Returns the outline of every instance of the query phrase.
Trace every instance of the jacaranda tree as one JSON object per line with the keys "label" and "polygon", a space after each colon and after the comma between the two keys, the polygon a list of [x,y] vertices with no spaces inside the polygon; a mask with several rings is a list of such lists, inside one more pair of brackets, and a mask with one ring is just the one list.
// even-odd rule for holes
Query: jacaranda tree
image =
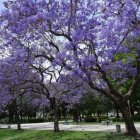
{"label": "jacaranda tree", "polygon": [[[39,79],[36,73],[33,73],[32,69],[30,69],[28,63],[25,63],[24,60],[25,56],[24,58],[20,56],[18,58],[13,56],[8,56],[0,60],[0,99],[1,97],[0,104],[1,108],[6,109],[7,107],[7,110],[11,108],[9,107],[12,106],[12,110],[14,110],[15,119],[17,124],[18,124],[18,130],[22,129],[21,128],[20,123],[20,114],[23,108],[23,104],[28,104],[35,98],[37,98],[37,96],[33,95],[31,90],[34,85],[35,87],[35,83],[31,82],[34,80]],[[9,116],[10,118],[10,113]]]}
{"label": "jacaranda tree", "polygon": [[[1,13],[0,20],[1,29],[0,33],[2,39],[1,46],[9,48],[9,53],[11,51],[15,53],[22,48],[26,48],[27,52],[29,52],[29,58],[30,61],[37,58],[41,58],[46,59],[46,65],[50,64],[55,67],[64,67],[67,73],[71,72],[73,77],[78,76],[88,83],[91,88],[100,92],[112,100],[119,107],[125,122],[128,134],[134,136],[139,135],[135,127],[129,111],[128,102],[129,98],[135,95],[135,91],[140,81],[140,45],[138,40],[140,33],[140,4],[139,0],[102,0],[104,1],[96,0],[53,0],[14,0],[5,2],[6,9]],[[122,94],[121,88],[130,78],[133,79],[126,92]],[[126,55],[130,53],[131,51],[135,57],[128,56],[125,60],[121,59],[117,59],[118,54]],[[31,54],[36,51],[37,52],[32,55]],[[22,51],[18,51],[18,53],[22,53]]]}

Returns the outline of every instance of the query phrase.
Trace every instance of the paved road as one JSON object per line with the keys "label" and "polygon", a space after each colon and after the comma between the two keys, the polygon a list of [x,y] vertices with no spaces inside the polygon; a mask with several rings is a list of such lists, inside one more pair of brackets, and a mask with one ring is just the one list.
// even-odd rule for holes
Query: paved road
{"label": "paved road", "polygon": [[[71,124],[65,125],[67,124],[60,123],[60,130],[71,131],[102,131],[115,132],[116,130],[116,125],[114,124],[110,125],[106,125],[98,124],[97,125],[87,124],[82,125],[78,124],[78,125]],[[35,123],[25,124],[21,124],[22,129],[28,129],[43,130],[53,130],[53,122],[47,122],[45,123]],[[125,125],[123,124],[121,124],[121,128],[122,132],[125,132]],[[140,123],[135,124],[136,127],[139,132],[140,132]],[[17,127],[17,125],[13,124],[12,124],[9,126],[13,129],[16,129]],[[0,128],[8,128],[8,125],[6,125],[0,124]]]}

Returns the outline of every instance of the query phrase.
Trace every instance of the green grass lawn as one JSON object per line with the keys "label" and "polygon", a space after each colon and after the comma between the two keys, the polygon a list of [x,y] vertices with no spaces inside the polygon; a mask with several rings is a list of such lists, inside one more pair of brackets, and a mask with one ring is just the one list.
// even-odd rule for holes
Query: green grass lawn
{"label": "green grass lawn", "polygon": [[0,140],[134,140],[133,138],[126,136],[122,134],[111,133],[107,132],[81,132],[67,131],[63,131],[56,133],[52,132],[54,131],[37,130],[21,130],[21,131],[6,129],[0,129]]}

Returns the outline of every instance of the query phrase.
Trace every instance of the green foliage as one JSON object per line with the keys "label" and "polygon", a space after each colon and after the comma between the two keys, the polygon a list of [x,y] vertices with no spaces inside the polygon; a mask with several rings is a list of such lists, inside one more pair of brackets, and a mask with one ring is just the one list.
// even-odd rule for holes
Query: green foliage
{"label": "green foliage", "polygon": [[[135,95],[130,99],[131,105],[132,106],[134,110],[139,111],[140,107],[140,86],[138,86],[136,90]],[[140,85],[140,84],[139,83],[139,85]]]}
{"label": "green foliage", "polygon": [[124,122],[124,119],[122,118],[112,118],[111,120],[114,122]]}
{"label": "green foliage", "polygon": [[130,87],[132,83],[132,79],[131,78],[128,80],[124,83],[123,82],[123,86],[120,87],[119,90],[122,94],[125,94],[128,90]]}
{"label": "green foliage", "polygon": [[51,118],[51,117],[47,119],[47,123],[48,122],[54,121],[54,118]]}
{"label": "green foliage", "polygon": [[28,119],[24,119],[23,118],[22,123],[36,123],[45,122],[49,122],[52,121],[50,122],[54,121],[54,118],[50,118],[46,119],[42,118],[32,118]]}
{"label": "green foliage", "polygon": [[0,140],[135,140],[131,137],[129,137],[121,134],[106,132],[84,132],[66,131],[62,131],[58,133],[52,132],[54,131],[38,130],[21,130],[21,131],[5,129],[0,129]]}
{"label": "green foliage", "polygon": [[[114,122],[124,122],[124,119],[122,118],[113,118],[109,119],[108,116],[100,116],[99,118],[99,122],[110,120],[112,120]],[[97,118],[94,116],[89,116],[85,118],[85,122],[97,122]],[[139,118],[140,121],[140,115],[136,118]],[[138,122],[138,119],[137,120]]]}
{"label": "green foliage", "polygon": [[124,64],[128,62],[130,57],[131,59],[135,60],[136,58],[136,50],[134,50],[129,53],[120,53],[116,55],[115,60],[117,61],[118,60],[122,60],[122,61]]}
{"label": "green foliage", "polygon": [[96,113],[96,110],[98,105],[100,101],[99,98],[92,95],[88,95],[84,98],[83,103],[83,107],[86,115],[90,115]]}
{"label": "green foliage", "polygon": [[100,116],[99,119],[100,123],[102,121],[104,121],[108,120],[108,116]]}
{"label": "green foliage", "polygon": [[122,52],[116,53],[115,57],[115,61],[122,60],[123,63],[125,63],[129,62],[129,58],[133,59],[134,60],[133,63],[135,65],[136,60],[135,62],[137,55],[136,54],[138,50],[138,48],[136,45],[135,47],[133,46],[135,42],[136,43],[140,43],[140,38],[138,38],[135,40],[132,39],[128,41],[127,39],[127,43],[125,40],[124,44],[126,48],[127,47],[129,51],[129,52],[126,53]]}
{"label": "green foliage", "polygon": [[135,115],[133,119],[135,120],[133,121],[140,121],[140,113],[139,113]]}
{"label": "green foliage", "polygon": [[83,104],[82,107],[83,105],[83,110],[84,110],[83,114],[89,115],[89,116],[93,114],[96,114],[98,112],[100,114],[108,112],[112,110],[112,102],[107,98],[103,96],[102,97],[96,96],[94,96],[94,94],[89,95],[91,94],[87,95],[83,100]]}
{"label": "green foliage", "polygon": [[31,118],[33,119],[29,119],[28,122],[29,123],[36,123],[45,122],[45,119],[41,118]]}
{"label": "green foliage", "polygon": [[84,122],[96,122],[98,120],[96,118],[91,116],[87,116],[87,118],[86,116],[84,120],[86,121]]}
{"label": "green foliage", "polygon": [[[97,117],[95,116],[88,116],[84,119],[85,121],[86,122],[97,122]],[[104,121],[108,120],[108,116],[100,116],[99,119],[100,123],[102,121]]]}
{"label": "green foliage", "polygon": [[[134,47],[132,47],[135,42],[139,43],[140,42],[140,38],[139,38],[136,40],[131,39],[130,41],[124,42],[124,45],[128,48],[129,52],[120,52],[116,53],[115,58],[114,56],[114,61],[118,61],[121,60],[124,64],[128,64],[126,63],[130,62],[130,58],[131,59],[131,63],[133,67],[136,67],[137,51],[138,51],[136,46]],[[122,93],[124,96],[125,92],[126,94],[132,84],[133,78],[130,74],[127,73],[128,77],[127,76],[128,80],[127,80],[122,84],[117,84],[117,81],[118,80],[118,81],[122,79],[120,78],[121,79],[117,78],[119,79],[116,80],[110,78],[111,83],[113,84],[115,88],[119,90],[121,94]]]}
{"label": "green foliage", "polygon": [[9,119],[10,118],[5,117],[5,118],[0,119],[0,123],[8,123]]}

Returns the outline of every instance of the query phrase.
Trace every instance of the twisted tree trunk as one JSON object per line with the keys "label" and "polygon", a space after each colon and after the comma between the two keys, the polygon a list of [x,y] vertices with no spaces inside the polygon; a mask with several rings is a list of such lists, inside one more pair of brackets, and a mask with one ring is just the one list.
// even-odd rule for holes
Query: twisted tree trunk
{"label": "twisted tree trunk", "polygon": [[128,135],[133,136],[138,136],[139,135],[135,127],[133,120],[131,116],[131,113],[128,105],[127,102],[123,102],[121,101],[117,104],[119,104],[119,107],[123,117],[125,123],[126,129],[126,133],[127,131]]}

